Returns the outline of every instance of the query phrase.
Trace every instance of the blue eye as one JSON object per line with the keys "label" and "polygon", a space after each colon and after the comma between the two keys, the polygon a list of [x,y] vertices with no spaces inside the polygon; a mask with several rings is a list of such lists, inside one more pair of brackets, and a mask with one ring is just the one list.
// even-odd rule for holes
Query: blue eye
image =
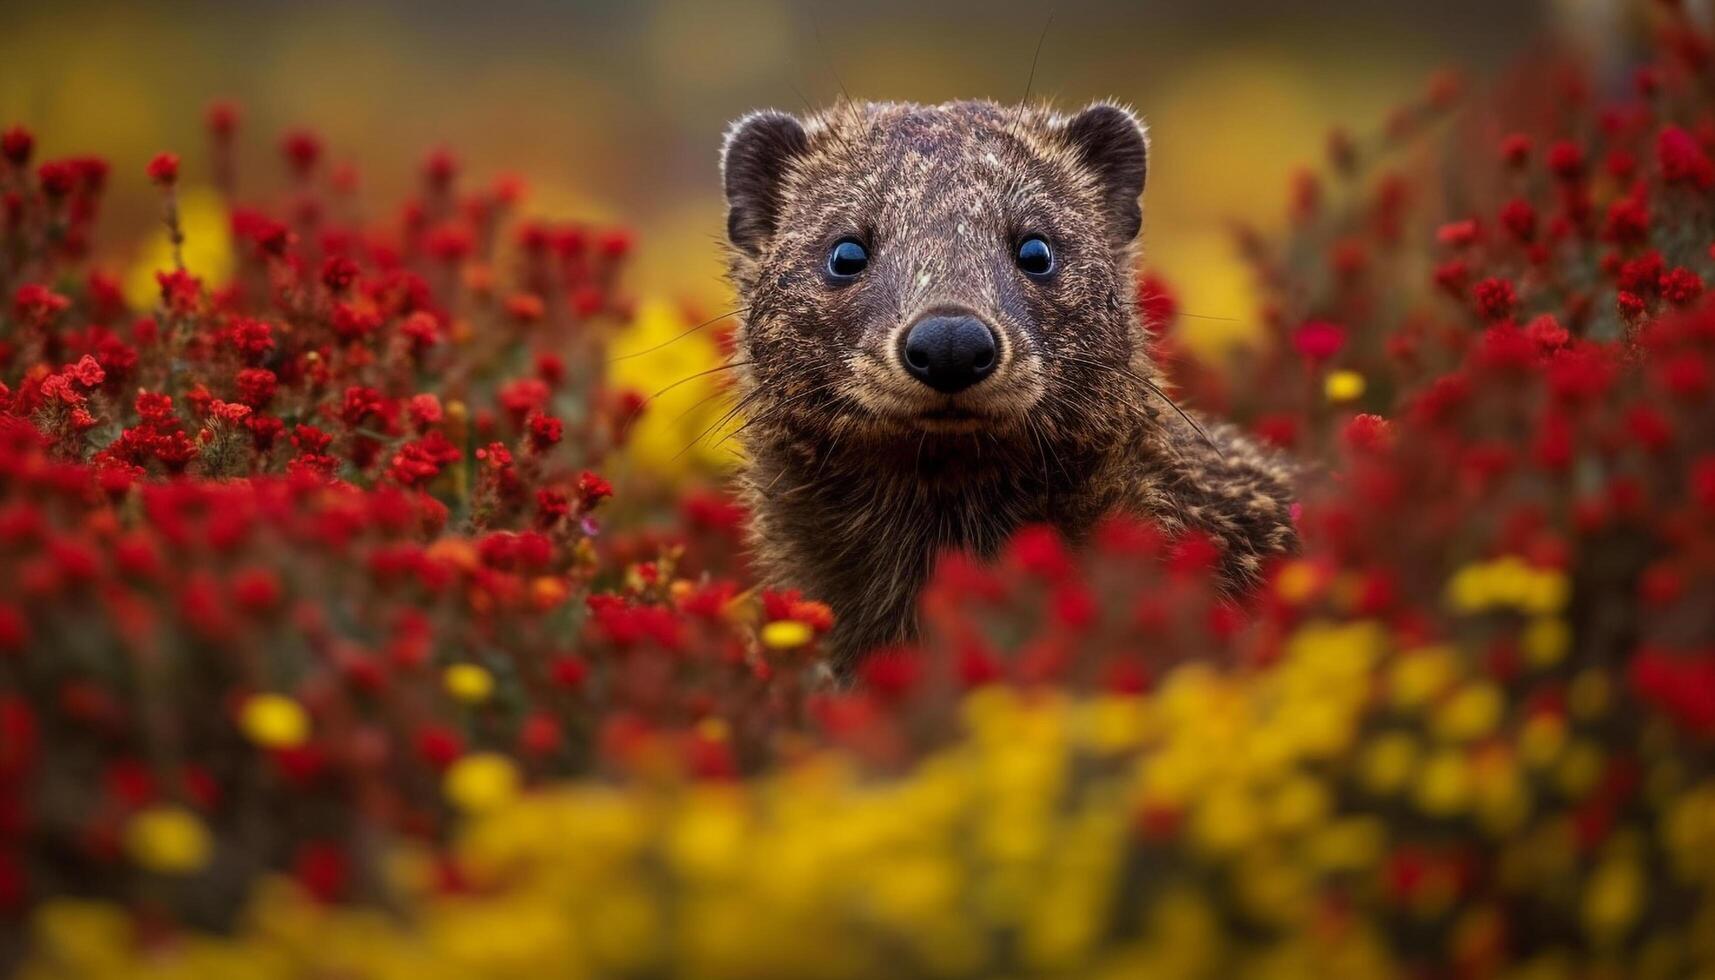
{"label": "blue eye", "polygon": [[869,260],[867,249],[857,239],[845,238],[835,244],[828,257],[827,266],[829,272],[833,277],[845,279],[855,277],[866,268]]}
{"label": "blue eye", "polygon": [[1045,276],[1054,270],[1054,258],[1049,244],[1042,236],[1032,235],[1023,239],[1018,245],[1015,258],[1018,268],[1030,276]]}

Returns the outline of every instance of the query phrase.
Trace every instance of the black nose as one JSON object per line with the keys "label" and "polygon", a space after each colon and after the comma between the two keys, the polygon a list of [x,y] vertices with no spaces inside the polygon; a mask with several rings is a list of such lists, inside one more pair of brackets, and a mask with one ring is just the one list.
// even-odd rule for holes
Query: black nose
{"label": "black nose", "polygon": [[902,348],[902,359],[907,372],[939,392],[950,394],[969,388],[993,372],[998,360],[996,337],[991,329],[976,317],[964,314],[933,314],[920,319],[907,331]]}

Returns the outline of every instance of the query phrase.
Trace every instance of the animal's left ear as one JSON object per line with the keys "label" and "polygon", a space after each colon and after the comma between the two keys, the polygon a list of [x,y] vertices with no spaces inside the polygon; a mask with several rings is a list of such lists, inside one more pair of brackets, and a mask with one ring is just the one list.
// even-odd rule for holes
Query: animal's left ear
{"label": "animal's left ear", "polygon": [[1145,181],[1147,169],[1148,137],[1144,126],[1128,109],[1109,103],[1096,103],[1081,111],[1065,123],[1062,135],[1082,164],[1094,172],[1104,190],[1111,237],[1122,244],[1135,238],[1141,228],[1142,214],[1139,200]]}

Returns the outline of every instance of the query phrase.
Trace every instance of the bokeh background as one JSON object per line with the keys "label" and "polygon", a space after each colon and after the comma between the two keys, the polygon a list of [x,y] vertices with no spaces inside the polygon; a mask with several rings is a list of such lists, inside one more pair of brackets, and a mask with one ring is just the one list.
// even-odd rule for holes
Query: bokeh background
{"label": "bokeh background", "polygon": [[[639,234],[632,290],[662,309],[730,310],[720,272],[718,148],[725,124],[753,107],[804,108],[840,97],[934,101],[960,97],[1021,98],[1040,42],[1033,92],[1069,108],[1107,96],[1134,104],[1152,125],[1153,153],[1146,202],[1146,261],[1179,292],[1192,346],[1218,347],[1246,334],[1253,319],[1247,281],[1229,243],[1230,218],[1268,229],[1284,219],[1286,175],[1321,156],[1330,125],[1376,123],[1441,67],[1457,67],[1476,80],[1504,69],[1524,48],[1565,37],[1598,49],[1627,32],[1622,0],[1197,0],[1085,0],[872,0],[859,4],[786,0],[630,0],[454,2],[443,0],[152,3],[7,0],[0,2],[0,121],[36,129],[45,154],[101,153],[115,168],[100,240],[133,244],[107,261],[127,264],[140,293],[152,291],[151,269],[165,257],[156,196],[143,177],[143,162],[161,149],[183,153],[192,269],[223,254],[218,198],[199,197],[194,184],[207,178],[202,112],[212,98],[234,99],[245,109],[241,196],[263,194],[280,175],[276,136],[289,127],[312,127],[326,138],[335,161],[356,163],[369,201],[401,201],[429,149],[452,148],[470,179],[486,181],[505,171],[526,178],[529,210],[545,218],[623,222]],[[621,380],[654,389],[708,361],[709,351],[686,348],[668,363],[633,362]],[[648,318],[639,337],[670,336],[677,326],[665,313]],[[683,433],[647,434],[643,444],[671,457]],[[675,394],[691,404],[703,391],[690,385]]]}
{"label": "bokeh background", "polygon": [[[1229,215],[1265,222],[1281,209],[1283,175],[1319,152],[1329,124],[1377,118],[1442,65],[1489,71],[1543,31],[1601,17],[1603,3],[1466,0],[1391,3],[1374,0],[1100,0],[1088,3],[872,0],[855,4],[777,0],[641,0],[486,2],[212,2],[188,4],[8,0],[0,6],[0,120],[33,126],[48,153],[99,152],[115,163],[114,204],[106,218],[109,242],[146,229],[156,213],[140,167],[153,152],[175,148],[194,164],[202,147],[201,108],[216,96],[244,105],[253,154],[272,154],[275,132],[306,124],[324,133],[339,158],[355,155],[371,192],[401,194],[426,150],[449,145],[478,177],[509,169],[527,177],[535,207],[552,215],[626,220],[642,234],[637,288],[719,303],[717,146],[726,121],[755,106],[799,108],[836,99],[842,85],[855,97],[932,101],[976,95],[1012,101],[1022,96],[1039,36],[1043,40],[1034,91],[1069,106],[1109,95],[1134,104],[1148,117],[1155,139],[1149,195],[1148,257],[1181,285],[1191,310],[1242,316],[1222,230]],[[261,159],[249,171],[275,172],[273,159]]]}

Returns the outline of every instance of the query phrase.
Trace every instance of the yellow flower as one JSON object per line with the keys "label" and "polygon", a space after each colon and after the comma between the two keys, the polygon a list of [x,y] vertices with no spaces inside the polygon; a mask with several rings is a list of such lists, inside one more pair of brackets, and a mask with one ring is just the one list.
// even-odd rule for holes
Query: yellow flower
{"label": "yellow flower", "polygon": [[[723,421],[733,402],[720,389],[725,374],[709,370],[720,365],[724,356],[714,338],[719,326],[693,330],[699,323],[687,319],[679,305],[662,297],[642,300],[626,328],[614,337],[607,381],[614,389],[653,393],[648,409],[636,419],[626,444],[626,456],[647,472],[670,479],[699,471],[716,471],[729,465],[730,442],[721,446],[721,438],[744,421],[742,417]],[[669,390],[659,390],[668,382],[674,383]]]}
{"label": "yellow flower", "polygon": [[455,699],[467,704],[479,704],[487,700],[493,693],[494,683],[492,675],[483,667],[469,663],[456,663],[447,667],[443,674],[443,682],[446,692]]}
{"label": "yellow flower", "polygon": [[1385,826],[1380,819],[1372,816],[1341,818],[1315,831],[1306,843],[1306,857],[1314,867],[1327,872],[1357,871],[1376,866],[1386,848],[1387,834]]}
{"label": "yellow flower", "polygon": [[1349,370],[1338,370],[1329,374],[1325,381],[1325,394],[1329,402],[1340,404],[1352,402],[1362,397],[1366,389],[1366,381],[1362,374]]}
{"label": "yellow flower", "polygon": [[1521,643],[1529,663],[1538,668],[1553,666],[1561,661],[1571,646],[1572,638],[1571,628],[1561,619],[1552,615],[1534,619],[1526,628],[1521,637]]}
{"label": "yellow flower", "polygon": [[1566,750],[1555,773],[1559,787],[1566,796],[1575,798],[1580,797],[1592,790],[1601,778],[1605,765],[1603,754],[1597,746],[1587,739],[1580,739],[1573,742]]}
{"label": "yellow flower", "polygon": [[247,699],[240,711],[240,728],[253,742],[267,749],[291,748],[302,744],[308,738],[310,723],[307,713],[295,700],[278,694],[258,694]]}
{"label": "yellow flower", "polygon": [[1275,589],[1280,598],[1288,604],[1298,605],[1313,597],[1320,581],[1320,574],[1312,563],[1305,561],[1294,561],[1284,564],[1275,580]]}
{"label": "yellow flower", "polygon": [[1144,701],[1140,698],[1109,695],[1093,699],[1084,704],[1076,717],[1081,741],[1098,753],[1113,754],[1134,748],[1141,744],[1147,733],[1148,718]]}
{"label": "yellow flower", "polygon": [[1500,691],[1492,684],[1482,683],[1465,687],[1446,701],[1435,714],[1434,725],[1437,736],[1450,741],[1470,741],[1488,735],[1498,724],[1505,709],[1505,705]]}
{"label": "yellow flower", "polygon": [[1403,709],[1417,708],[1435,698],[1451,684],[1456,670],[1455,653],[1443,647],[1427,647],[1398,655],[1389,676],[1389,687],[1394,705]]}
{"label": "yellow flower", "polygon": [[1585,926],[1598,941],[1610,942],[1620,939],[1637,917],[1642,902],[1644,879],[1635,862],[1624,859],[1610,859],[1603,862],[1591,875],[1584,889],[1582,913]]}
{"label": "yellow flower", "polygon": [[1322,784],[1307,775],[1295,774],[1288,777],[1276,788],[1269,802],[1271,820],[1280,831],[1291,833],[1307,830],[1324,818],[1330,808],[1329,794]]}
{"label": "yellow flower", "polygon": [[674,867],[691,879],[707,879],[736,875],[743,867],[742,861],[749,834],[741,799],[725,786],[697,790],[688,796],[666,838],[666,852]]}
{"label": "yellow flower", "polygon": [[1671,805],[1662,819],[1661,836],[1679,877],[1686,881],[1715,881],[1715,783],[1707,781],[1687,792]]}
{"label": "yellow flower", "polygon": [[1415,795],[1417,804],[1424,812],[1437,816],[1447,816],[1462,811],[1468,804],[1472,789],[1470,765],[1463,754],[1454,750],[1444,750],[1436,753],[1426,760],[1419,775]]}
{"label": "yellow flower", "polygon": [[1594,668],[1587,668],[1574,676],[1568,687],[1568,706],[1573,717],[1582,720],[1590,720],[1605,714],[1611,699],[1611,688],[1605,672]]}
{"label": "yellow flower", "polygon": [[1515,832],[1530,815],[1532,797],[1513,756],[1504,749],[1481,752],[1472,767],[1476,811],[1485,828],[1495,837]]}
{"label": "yellow flower", "polygon": [[517,796],[521,781],[519,773],[510,759],[495,753],[477,753],[460,758],[448,770],[443,780],[443,792],[448,801],[461,810],[474,813],[490,812],[510,802]]}
{"label": "yellow flower", "polygon": [[1522,727],[1519,737],[1519,751],[1526,764],[1534,768],[1542,768],[1552,764],[1567,744],[1568,736],[1566,723],[1559,714],[1547,712],[1540,712],[1531,716]]}
{"label": "yellow flower", "polygon": [[1544,615],[1556,613],[1563,609],[1570,597],[1570,583],[1564,573],[1553,569],[1536,570],[1526,581],[1519,604],[1524,611]]}
{"label": "yellow flower", "polygon": [[810,626],[800,621],[787,619],[774,621],[767,624],[761,629],[761,639],[764,645],[774,650],[789,650],[804,646],[813,639],[814,633]]}
{"label": "yellow flower", "polygon": [[147,870],[162,874],[175,875],[191,874],[207,865],[212,848],[211,837],[200,819],[192,811],[170,804],[143,809],[130,818],[125,829],[125,844],[133,860]]}
{"label": "yellow flower", "polygon": [[1389,731],[1372,740],[1360,761],[1360,772],[1364,785],[1370,792],[1383,795],[1397,792],[1403,788],[1417,767],[1419,754],[1416,742],[1411,735],[1397,731]]}
{"label": "yellow flower", "polygon": [[1193,817],[1192,832],[1195,839],[1210,852],[1219,854],[1237,851],[1255,839],[1261,829],[1257,807],[1246,790],[1238,785],[1216,788],[1197,808]]}
{"label": "yellow flower", "polygon": [[1457,571],[1447,584],[1447,602],[1456,611],[1469,614],[1485,611],[1496,607],[1514,609],[1540,616],[1555,614],[1564,607],[1570,596],[1570,585],[1564,573],[1555,569],[1535,568],[1518,556],[1507,555],[1488,562],[1466,565]]}

